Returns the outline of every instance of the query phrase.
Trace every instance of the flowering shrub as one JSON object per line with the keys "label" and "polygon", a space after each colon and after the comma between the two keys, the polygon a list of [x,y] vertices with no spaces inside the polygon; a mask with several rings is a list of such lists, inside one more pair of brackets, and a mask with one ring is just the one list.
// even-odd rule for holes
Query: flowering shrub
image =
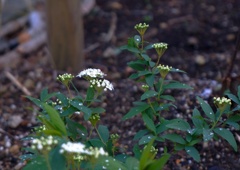
{"label": "flowering shrub", "polygon": [[[178,151],[183,150],[196,161],[200,161],[200,155],[195,146],[199,143],[220,138],[225,139],[237,152],[237,144],[233,134],[230,129],[240,130],[239,122],[240,120],[240,87],[239,85],[237,97],[229,92],[225,93],[227,97],[216,97],[212,100],[217,109],[213,109],[206,101],[197,96],[201,109],[194,108],[191,123],[179,118],[167,120],[162,113],[170,111],[170,107],[176,107],[174,104],[175,98],[165,92],[174,89],[183,89],[188,90],[192,88],[186,84],[173,80],[168,80],[166,76],[170,73],[184,73],[184,71],[168,66],[160,64],[160,60],[168,46],[166,43],[147,44],[144,40],[144,35],[149,25],[145,24],[138,24],[134,27],[140,35],[136,35],[128,40],[128,44],[122,47],[123,50],[128,50],[136,55],[136,60],[129,62],[127,65],[136,71],[129,77],[142,85],[143,93],[138,101],[134,102],[132,107],[129,111],[122,119],[125,120],[140,114],[146,129],[138,129],[133,141],[137,141],[132,151],[134,156],[128,155],[123,152],[122,153],[116,144],[121,135],[117,134],[111,134],[106,126],[101,124],[101,113],[105,113],[104,109],[95,105],[96,102],[102,102],[100,97],[106,91],[110,91],[114,90],[112,83],[103,78],[106,76],[100,69],[89,68],[79,73],[76,77],[83,78],[90,83],[85,96],[81,96],[72,82],[74,76],[70,74],[64,74],[57,77],[60,82],[65,85],[69,92],[68,97],[64,94],[59,92],[49,94],[47,89],[43,89],[39,99],[27,97],[40,108],[38,118],[40,126],[35,128],[33,133],[27,139],[32,141],[32,146],[25,149],[27,153],[21,157],[27,162],[24,170],[40,169],[57,170],[74,169],[84,169],[139,170],[157,170],[162,169],[172,155]],[[173,148],[165,148],[161,155],[158,151],[158,147],[166,142],[173,142]],[[147,51],[155,48],[158,58],[156,62],[147,55]],[[84,122],[80,123],[74,120],[74,117],[80,114],[83,115],[84,121],[90,122],[91,126],[87,126]],[[77,96],[73,96],[70,90],[70,84],[76,91]],[[92,135],[94,131],[96,135]]]}

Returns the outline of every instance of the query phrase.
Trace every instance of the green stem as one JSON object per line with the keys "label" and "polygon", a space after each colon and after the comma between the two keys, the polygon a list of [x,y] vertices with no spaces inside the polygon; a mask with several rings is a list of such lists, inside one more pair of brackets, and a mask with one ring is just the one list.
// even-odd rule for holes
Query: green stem
{"label": "green stem", "polygon": [[70,81],[71,84],[74,89],[77,93],[77,95],[81,95],[80,94],[76,87],[72,81]]}
{"label": "green stem", "polygon": [[158,99],[159,101],[160,97],[160,94],[162,90],[162,87],[164,82],[164,78],[162,78],[162,82],[159,89],[158,94],[157,100]]}
{"label": "green stem", "polygon": [[211,129],[211,130],[214,129],[215,125],[216,126],[220,119],[222,115],[223,111],[220,110],[220,112],[219,116],[212,126]]}
{"label": "green stem", "polygon": [[160,61],[161,56],[158,56],[158,59],[156,63],[156,66],[158,66]]}
{"label": "green stem", "polygon": [[147,99],[148,103],[156,116],[156,113],[149,98]]}
{"label": "green stem", "polygon": [[144,44],[144,37],[145,36],[141,35],[141,52],[143,50]]}
{"label": "green stem", "polygon": [[50,165],[48,153],[47,153],[45,154],[44,155],[44,156],[46,160],[48,170],[51,170],[51,165]]}

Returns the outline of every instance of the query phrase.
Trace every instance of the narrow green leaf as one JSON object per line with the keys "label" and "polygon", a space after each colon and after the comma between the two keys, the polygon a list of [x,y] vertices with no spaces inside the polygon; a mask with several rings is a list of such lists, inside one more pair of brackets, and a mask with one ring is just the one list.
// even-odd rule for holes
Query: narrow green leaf
{"label": "narrow green leaf", "polygon": [[203,129],[203,137],[204,141],[208,141],[212,139],[214,135],[213,131],[210,129]]}
{"label": "narrow green leaf", "polygon": [[239,99],[234,95],[230,93],[225,94],[229,97],[227,98],[229,98],[233,101],[239,105],[240,105],[240,99]]}
{"label": "narrow green leaf", "polygon": [[180,144],[184,144],[182,145],[186,144],[186,142],[180,135],[176,134],[165,134],[167,135],[163,135],[162,137],[171,141],[175,143],[175,142]]}
{"label": "narrow green leaf", "polygon": [[145,66],[143,65],[146,63],[139,60],[135,61],[132,61],[127,64],[128,66],[138,71],[142,71],[145,70]]}
{"label": "narrow green leaf", "polygon": [[138,73],[134,73],[130,75],[129,79],[135,79],[139,77]]}
{"label": "narrow green leaf", "polygon": [[51,123],[53,124],[56,129],[54,130],[58,130],[60,131],[62,135],[66,136],[67,134],[66,128],[61,118],[60,117],[59,113],[53,108],[50,106],[44,103],[42,104],[44,108],[48,114],[50,118]]}
{"label": "narrow green leaf", "polygon": [[215,127],[214,132],[223,138],[228,141],[228,143],[232,146],[235,151],[237,151],[237,144],[235,139],[231,131],[228,130],[223,128],[216,128]]}
{"label": "narrow green leaf", "polygon": [[139,141],[138,144],[141,145],[148,143],[148,142],[152,140],[150,139],[153,139],[153,135],[147,135],[143,136]]}
{"label": "narrow green leaf", "polygon": [[58,146],[54,148],[53,151],[51,151],[49,155],[51,168],[52,170],[56,169],[54,170],[67,170],[66,165],[66,159],[63,154],[59,154],[60,150],[60,146]]}
{"label": "narrow green leaf", "polygon": [[139,167],[139,162],[136,158],[132,157],[128,157],[130,158],[127,158],[126,162],[127,170],[137,170]]}
{"label": "narrow green leaf", "polygon": [[168,100],[174,102],[175,100],[175,98],[173,96],[169,95],[161,95],[160,98],[166,100]]}
{"label": "narrow green leaf", "polygon": [[149,131],[145,129],[146,130],[141,130],[136,133],[133,139],[134,140],[138,140],[143,137],[143,136],[149,132]]}
{"label": "narrow green leaf", "polygon": [[67,97],[62,93],[60,93],[60,92],[56,94],[56,97],[61,101],[61,105],[64,105],[62,106],[67,107],[69,105],[69,101]]}
{"label": "narrow green leaf", "polygon": [[171,155],[167,153],[164,153],[160,156],[162,157],[158,159],[153,161],[147,168],[147,170],[162,170],[167,163],[169,159],[171,156]]}
{"label": "narrow green leaf", "polygon": [[142,116],[144,122],[148,129],[151,130],[155,135],[156,133],[156,128],[153,121],[147,114],[143,113]]}
{"label": "narrow green leaf", "polygon": [[153,48],[153,44],[150,44],[145,47],[144,48],[145,51]]}
{"label": "narrow green leaf", "polygon": [[70,104],[84,113],[84,119],[87,120],[91,117],[92,113],[92,110],[89,108],[85,106],[81,103],[77,101],[71,101]]}
{"label": "narrow green leaf", "polygon": [[27,98],[36,105],[40,108],[42,108],[42,103],[39,99],[28,96],[25,97]]}
{"label": "narrow green leaf", "polygon": [[238,87],[238,93],[237,91],[239,101],[240,99],[240,84]]}
{"label": "narrow green leaf", "polygon": [[148,74],[150,75],[146,75],[146,83],[150,86],[148,87],[153,87],[154,81],[154,75],[152,74]]}
{"label": "narrow green leaf", "polygon": [[36,157],[29,162],[28,163],[26,166],[24,166],[23,170],[46,170],[48,169],[46,159],[42,156],[40,155]]}
{"label": "narrow green leaf", "polygon": [[149,90],[147,91],[141,96],[141,100],[145,100],[145,99],[153,97],[159,94],[155,91],[153,90]]}
{"label": "narrow green leaf", "polygon": [[152,59],[146,54],[141,54],[141,55],[144,59],[146,61],[150,61]]}
{"label": "narrow green leaf", "polygon": [[146,147],[143,151],[140,159],[139,170],[144,170],[145,168],[148,164],[148,162],[152,160],[153,159],[152,157],[151,148],[153,145],[154,139],[151,139]]}
{"label": "narrow green leaf", "polygon": [[143,104],[138,106],[137,106],[131,109],[122,119],[125,120],[130,118],[142,112],[148,108],[151,107],[146,103]]}
{"label": "narrow green leaf", "polygon": [[212,109],[209,104],[204,101],[204,100],[199,97],[197,97],[198,102],[199,102],[202,109],[206,115],[208,117],[213,121],[215,121],[215,115]]}
{"label": "narrow green leaf", "polygon": [[149,75],[153,72],[146,70],[142,71],[139,71],[138,75],[139,73],[139,76],[142,76]]}
{"label": "narrow green leaf", "polygon": [[188,154],[196,161],[199,162],[200,160],[200,155],[198,151],[195,147],[191,146],[187,146],[186,145],[185,150],[187,153]]}
{"label": "narrow green leaf", "polygon": [[87,90],[86,99],[87,102],[91,102],[94,98],[95,92],[93,87],[89,87]]}
{"label": "narrow green leaf", "polygon": [[165,125],[169,128],[175,129],[183,131],[187,131],[192,128],[190,126],[185,120],[181,119],[172,119],[174,120],[170,120],[169,123],[170,124]]}
{"label": "narrow green leaf", "polygon": [[129,47],[128,45],[127,50],[134,53],[141,53],[138,48],[133,47]]}
{"label": "narrow green leaf", "polygon": [[109,137],[109,131],[107,127],[108,126],[99,125],[98,128],[99,135],[100,135],[104,143],[106,143],[108,141]]}
{"label": "narrow green leaf", "polygon": [[168,84],[164,85],[164,89],[194,89],[192,87],[188,85],[183,83],[177,82],[173,81],[175,82],[171,82]]}
{"label": "narrow green leaf", "polygon": [[187,73],[184,71],[179,69],[171,68],[170,72],[176,72],[183,73]]}
{"label": "narrow green leaf", "polygon": [[92,112],[92,113],[96,113],[101,114],[99,113],[104,113],[106,110],[100,107],[95,107],[97,108],[90,108]]}
{"label": "narrow green leaf", "polygon": [[200,113],[198,109],[194,108],[193,112],[192,121],[194,125],[197,129],[202,129],[203,127],[203,122],[204,120]]}
{"label": "narrow green leaf", "polygon": [[95,139],[90,139],[89,142],[91,145],[91,146],[100,148],[103,147],[103,149],[105,145],[104,145],[100,139],[99,139],[93,138]]}
{"label": "narrow green leaf", "polygon": [[45,88],[41,91],[40,95],[40,99],[42,102],[46,102],[48,94],[48,90],[49,89]]}

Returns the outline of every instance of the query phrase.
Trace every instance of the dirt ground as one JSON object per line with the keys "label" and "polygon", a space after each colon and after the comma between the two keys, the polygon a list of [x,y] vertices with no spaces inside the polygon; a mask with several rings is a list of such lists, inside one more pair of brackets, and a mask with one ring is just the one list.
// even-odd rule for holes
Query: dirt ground
{"label": "dirt ground", "polygon": [[[146,38],[149,42],[168,42],[169,47],[162,59],[162,63],[184,70],[188,74],[172,74],[171,78],[182,81],[192,86],[195,90],[185,91],[171,91],[177,100],[176,104],[178,108],[168,113],[167,118],[182,117],[190,121],[192,109],[196,106],[195,97],[201,96],[210,102],[214,95],[218,95],[222,79],[229,65],[235,47],[240,20],[240,0],[227,0],[223,1],[217,0],[194,0],[190,1],[186,0],[115,0],[111,1],[97,0],[94,8],[88,15],[84,16],[85,46],[85,68],[92,67],[99,68],[106,72],[110,81],[114,84],[115,90],[106,94],[102,106],[106,108],[106,113],[103,117],[103,123],[108,125],[111,132],[121,134],[120,142],[124,146],[132,146],[132,139],[137,129],[140,129],[143,125],[139,117],[122,122],[121,117],[129,111],[133,101],[138,100],[141,93],[140,86],[127,78],[132,72],[127,66],[127,62],[135,59],[132,54],[120,51],[119,47],[127,42],[128,37],[135,35],[134,25],[140,22],[147,22],[151,28],[147,31]],[[1,69],[0,77],[0,169],[4,170],[21,169],[22,165],[19,158],[22,152],[21,148],[27,145],[21,139],[29,134],[32,128],[36,123],[35,117],[37,113],[37,109],[24,96],[23,92],[12,83],[6,76],[5,72]],[[44,87],[48,87],[50,91],[65,91],[64,87],[55,80],[60,71],[55,71],[51,65],[49,57],[45,46],[29,56],[21,58],[21,62],[15,67],[9,68],[8,71],[31,92],[33,97],[38,97],[40,92]],[[240,152],[234,152],[226,142],[220,141],[204,143],[197,146],[201,154],[201,162],[196,163],[182,151],[171,158],[165,169],[181,170],[188,169],[196,170],[200,169],[213,170],[229,170],[240,169]],[[240,58],[238,54],[231,76],[239,76]],[[74,81],[80,89],[84,92],[84,83],[76,78]],[[205,89],[210,89],[212,93],[205,95]],[[240,80],[236,80],[235,84],[239,84]],[[152,53],[153,60],[157,57]],[[240,132],[234,132],[237,136]],[[106,38],[110,34],[110,39]]]}

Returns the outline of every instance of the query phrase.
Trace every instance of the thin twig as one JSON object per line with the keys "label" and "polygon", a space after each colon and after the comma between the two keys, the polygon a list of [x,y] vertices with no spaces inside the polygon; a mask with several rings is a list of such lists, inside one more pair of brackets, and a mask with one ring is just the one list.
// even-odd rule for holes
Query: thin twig
{"label": "thin twig", "polygon": [[10,72],[6,71],[4,72],[6,77],[14,83],[25,95],[30,96],[31,96],[31,94],[28,89],[21,84]]}

